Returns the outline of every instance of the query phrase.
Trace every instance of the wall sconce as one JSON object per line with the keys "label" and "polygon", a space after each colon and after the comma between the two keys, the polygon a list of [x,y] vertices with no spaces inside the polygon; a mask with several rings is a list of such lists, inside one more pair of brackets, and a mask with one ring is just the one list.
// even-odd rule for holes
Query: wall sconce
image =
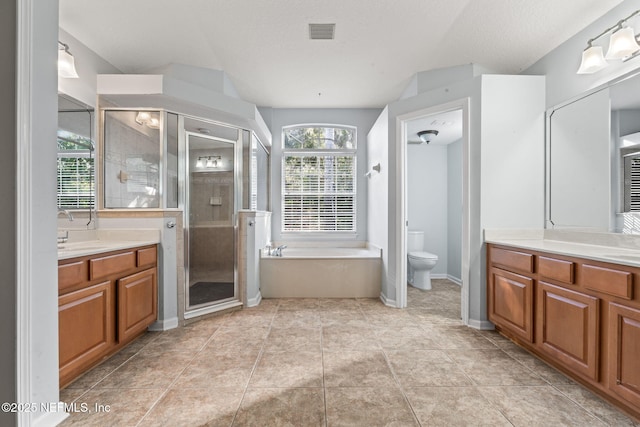
{"label": "wall sconce", "polygon": [[136,123],[140,125],[145,125],[152,129],[159,129],[160,125],[159,118],[154,115],[150,112],[144,111],[139,111],[135,119]]}
{"label": "wall sconce", "polygon": [[[582,54],[582,60],[579,68],[576,74],[591,74],[599,71],[608,66],[607,60],[618,60],[627,61],[640,54],[640,47],[638,40],[632,28],[624,26],[627,21],[640,13],[640,9],[634,12],[611,27],[605,30],[587,42],[587,47]],[[612,32],[610,37],[608,50],[605,57],[602,46],[594,46],[592,43],[610,32]]]}
{"label": "wall sconce", "polygon": [[75,63],[73,55],[69,51],[69,46],[66,44],[58,41],[58,76],[64,78],[77,78],[79,77],[75,68]]}

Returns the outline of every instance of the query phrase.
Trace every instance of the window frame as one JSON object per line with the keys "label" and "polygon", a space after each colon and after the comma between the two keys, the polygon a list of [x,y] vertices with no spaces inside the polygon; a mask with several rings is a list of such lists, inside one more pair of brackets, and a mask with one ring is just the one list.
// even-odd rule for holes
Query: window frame
{"label": "window frame", "polygon": [[[317,235],[331,235],[335,236],[344,235],[352,236],[357,234],[357,199],[358,195],[357,182],[357,127],[348,125],[311,123],[307,124],[296,124],[282,127],[282,140],[281,145],[282,149],[281,168],[281,218],[280,225],[282,235],[302,235],[306,236]],[[304,191],[293,193],[287,191],[287,160],[291,157],[315,157],[319,159],[323,157],[331,157],[335,158],[344,157],[350,158],[351,164],[350,183],[351,191],[347,192],[336,191],[325,193],[327,197],[337,198],[341,196],[351,197],[351,229],[339,229],[338,222],[338,212],[333,216],[335,225],[333,230],[323,230],[320,224],[320,216],[326,216],[318,212],[316,217],[319,225],[314,229],[304,229],[301,223],[297,228],[292,230],[291,226],[287,227],[287,221],[289,217],[286,213],[286,204],[287,196],[296,195],[305,196]],[[288,130],[294,128],[321,128],[348,129],[352,134],[352,148],[321,148],[317,149],[309,148],[286,148],[285,143],[285,135]],[[320,198],[324,195],[318,191],[315,195],[310,191],[307,196]],[[334,201],[335,206],[340,202]]]}

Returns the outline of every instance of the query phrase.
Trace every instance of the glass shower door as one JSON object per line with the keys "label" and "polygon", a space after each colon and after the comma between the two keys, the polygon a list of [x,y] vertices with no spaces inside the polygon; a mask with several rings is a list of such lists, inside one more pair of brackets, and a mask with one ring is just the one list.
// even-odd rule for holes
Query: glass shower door
{"label": "glass shower door", "polygon": [[186,132],[187,164],[186,218],[188,254],[187,269],[188,286],[185,293],[187,310],[192,310],[237,299],[237,289],[235,277],[235,225],[236,199],[235,142],[218,138]]}

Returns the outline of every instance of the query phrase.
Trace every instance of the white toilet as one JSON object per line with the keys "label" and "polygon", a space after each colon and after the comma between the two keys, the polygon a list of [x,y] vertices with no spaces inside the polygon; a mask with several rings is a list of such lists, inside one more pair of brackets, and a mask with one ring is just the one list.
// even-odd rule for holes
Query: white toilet
{"label": "white toilet", "polygon": [[427,290],[431,290],[431,281],[430,272],[435,266],[438,260],[438,255],[423,251],[424,239],[424,231],[408,231],[407,242],[408,268],[408,281],[410,285],[420,289]]}

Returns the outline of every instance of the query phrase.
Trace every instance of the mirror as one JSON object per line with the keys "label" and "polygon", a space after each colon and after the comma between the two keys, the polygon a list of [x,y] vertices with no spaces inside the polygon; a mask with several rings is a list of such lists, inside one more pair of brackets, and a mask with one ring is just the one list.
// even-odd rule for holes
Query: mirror
{"label": "mirror", "polygon": [[548,115],[547,162],[547,227],[566,228],[570,227],[613,232],[640,233],[640,221],[634,221],[634,212],[640,212],[640,74],[613,82],[578,99],[552,109]]}
{"label": "mirror", "polygon": [[57,206],[59,211],[74,211],[73,215],[77,215],[81,211],[86,211],[88,218],[87,226],[93,222],[92,212],[95,206],[95,175],[94,108],[63,94],[59,94],[58,99],[58,121],[57,144],[58,149],[57,162]]}

